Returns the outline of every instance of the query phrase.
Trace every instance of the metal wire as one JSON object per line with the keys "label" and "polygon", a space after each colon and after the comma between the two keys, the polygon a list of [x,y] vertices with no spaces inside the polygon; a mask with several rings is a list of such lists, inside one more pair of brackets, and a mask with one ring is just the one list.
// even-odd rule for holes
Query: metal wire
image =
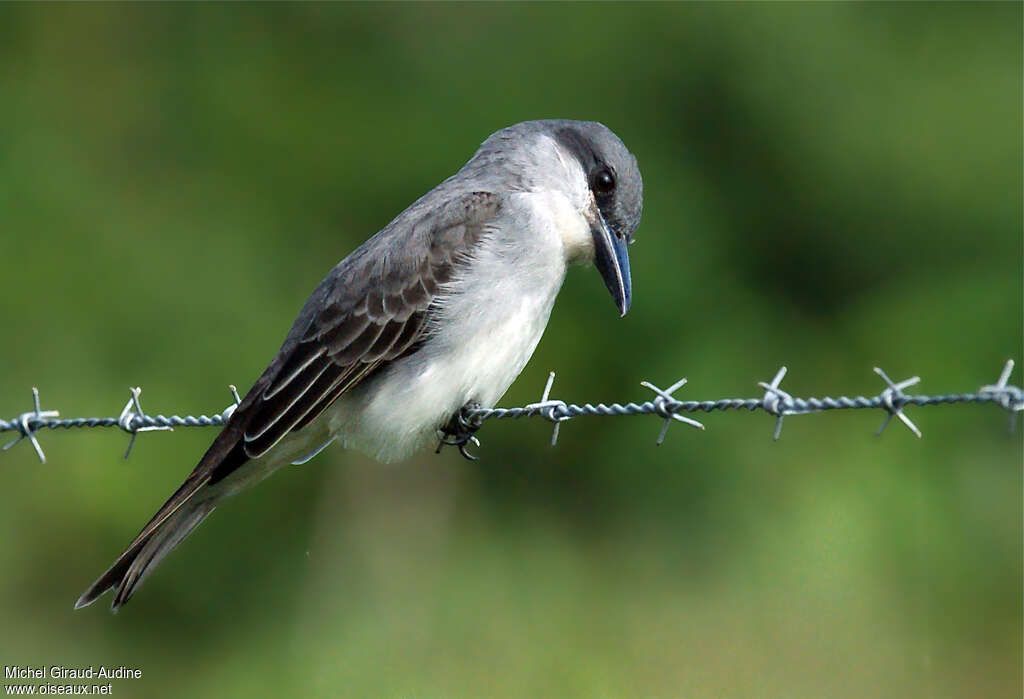
{"label": "metal wire", "polygon": [[[763,397],[689,401],[678,400],[673,394],[687,382],[684,378],[664,390],[646,380],[640,384],[655,393],[654,399],[639,403],[571,404],[550,397],[555,374],[551,372],[539,402],[520,407],[468,410],[464,417],[479,423],[491,419],[510,419],[540,417],[554,423],[551,445],[556,444],[561,423],[582,416],[656,415],[665,420],[656,442],[662,444],[672,422],[676,421],[704,430],[703,423],[680,414],[731,410],[763,411],[777,417],[773,438],[779,439],[784,417],[834,410],[881,409],[887,413],[878,434],[896,417],[919,438],[923,435],[905,412],[906,407],[977,403],[992,403],[1014,413],[1024,410],[1024,390],[1008,383],[1015,362],[1008,359],[996,383],[982,386],[977,392],[933,395],[911,395],[903,391],[921,380],[917,376],[894,383],[880,368],[873,369],[887,386],[875,396],[794,397],[779,387],[788,369],[781,367],[771,382],[757,382],[764,391]],[[0,432],[17,432],[18,436],[3,447],[5,451],[24,439],[29,440],[40,460],[45,463],[45,456],[36,434],[43,429],[59,429],[116,427],[132,435],[125,456],[129,455],[138,433],[184,427],[203,427],[222,426],[241,401],[234,386],[228,386],[235,402],[219,414],[191,416],[147,415],[140,405],[141,388],[131,388],[131,396],[118,417],[60,418],[57,410],[41,410],[39,391],[33,387],[33,410],[19,415],[11,420],[0,420]]]}

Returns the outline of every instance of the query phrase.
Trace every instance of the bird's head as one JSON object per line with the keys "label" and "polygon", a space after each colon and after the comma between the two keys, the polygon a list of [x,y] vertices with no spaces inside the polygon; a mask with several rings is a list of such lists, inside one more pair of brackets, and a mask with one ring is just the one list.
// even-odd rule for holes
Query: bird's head
{"label": "bird's head", "polygon": [[642,181],[636,159],[612,131],[600,123],[554,119],[523,122],[497,132],[487,139],[469,165],[491,174],[500,167],[507,181],[517,181],[517,189],[535,196],[559,230],[567,261],[595,263],[621,315],[625,315],[631,304],[631,280],[627,248],[640,221],[642,209]]}
{"label": "bird's head", "polygon": [[575,179],[581,178],[586,190],[581,202],[581,212],[587,224],[592,245],[593,260],[622,316],[629,310],[631,302],[631,281],[627,245],[633,242],[633,235],[639,224],[642,211],[642,180],[635,157],[612,131],[599,122],[550,121],[553,136],[559,146],[569,153],[579,166]]}

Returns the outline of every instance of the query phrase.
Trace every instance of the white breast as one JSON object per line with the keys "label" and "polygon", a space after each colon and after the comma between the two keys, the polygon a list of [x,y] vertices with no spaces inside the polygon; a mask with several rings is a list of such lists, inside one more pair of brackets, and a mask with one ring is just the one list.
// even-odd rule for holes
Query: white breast
{"label": "white breast", "polygon": [[428,340],[418,352],[396,363],[335,403],[326,417],[330,431],[345,443],[386,461],[402,458],[435,437],[435,430],[468,402],[475,401],[486,407],[493,407],[526,365],[540,339],[565,276],[567,261],[585,256],[579,248],[586,242],[586,223],[566,197],[552,193],[524,193],[514,195],[460,274],[448,284]]}

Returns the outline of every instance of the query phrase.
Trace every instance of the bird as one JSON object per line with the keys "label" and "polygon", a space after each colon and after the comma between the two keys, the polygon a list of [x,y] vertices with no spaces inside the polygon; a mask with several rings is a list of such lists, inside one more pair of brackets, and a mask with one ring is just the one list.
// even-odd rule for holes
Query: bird
{"label": "bird", "polygon": [[164,558],[226,498],[265,479],[281,466],[305,463],[336,441],[385,462],[402,459],[436,439],[464,447],[480,424],[472,419],[474,409],[493,407],[524,368],[540,340],[570,264],[592,264],[600,274],[621,317],[630,309],[632,294],[628,249],[641,218],[643,185],[636,158],[613,131],[599,122],[549,119],[520,122],[491,134],[459,171],[425,194],[330,270],[305,303],[273,360],[238,404],[193,471],[114,562],[77,600],[75,609],[85,607],[113,588],[112,611],[124,605]]}

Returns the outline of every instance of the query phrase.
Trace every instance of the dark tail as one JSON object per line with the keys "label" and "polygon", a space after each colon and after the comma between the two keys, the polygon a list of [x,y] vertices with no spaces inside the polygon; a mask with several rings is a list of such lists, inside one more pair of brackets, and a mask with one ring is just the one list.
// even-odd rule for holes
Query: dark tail
{"label": "dark tail", "polygon": [[96,582],[91,585],[76,602],[75,610],[89,605],[109,589],[113,588],[115,592],[111,607],[114,612],[129,599],[137,588],[165,557],[215,509],[216,504],[209,500],[195,502],[190,500],[161,522],[148,534],[137,539]]}
{"label": "dark tail", "polygon": [[232,417],[187,479],[164,504],[110,568],[84,592],[74,605],[77,610],[92,603],[109,589],[115,590],[111,608],[115,611],[129,599],[136,589],[164,558],[194,530],[215,508],[220,498],[224,496],[222,488],[216,485],[222,478],[245,463],[248,459],[239,436],[243,426],[237,417],[241,407]]}

